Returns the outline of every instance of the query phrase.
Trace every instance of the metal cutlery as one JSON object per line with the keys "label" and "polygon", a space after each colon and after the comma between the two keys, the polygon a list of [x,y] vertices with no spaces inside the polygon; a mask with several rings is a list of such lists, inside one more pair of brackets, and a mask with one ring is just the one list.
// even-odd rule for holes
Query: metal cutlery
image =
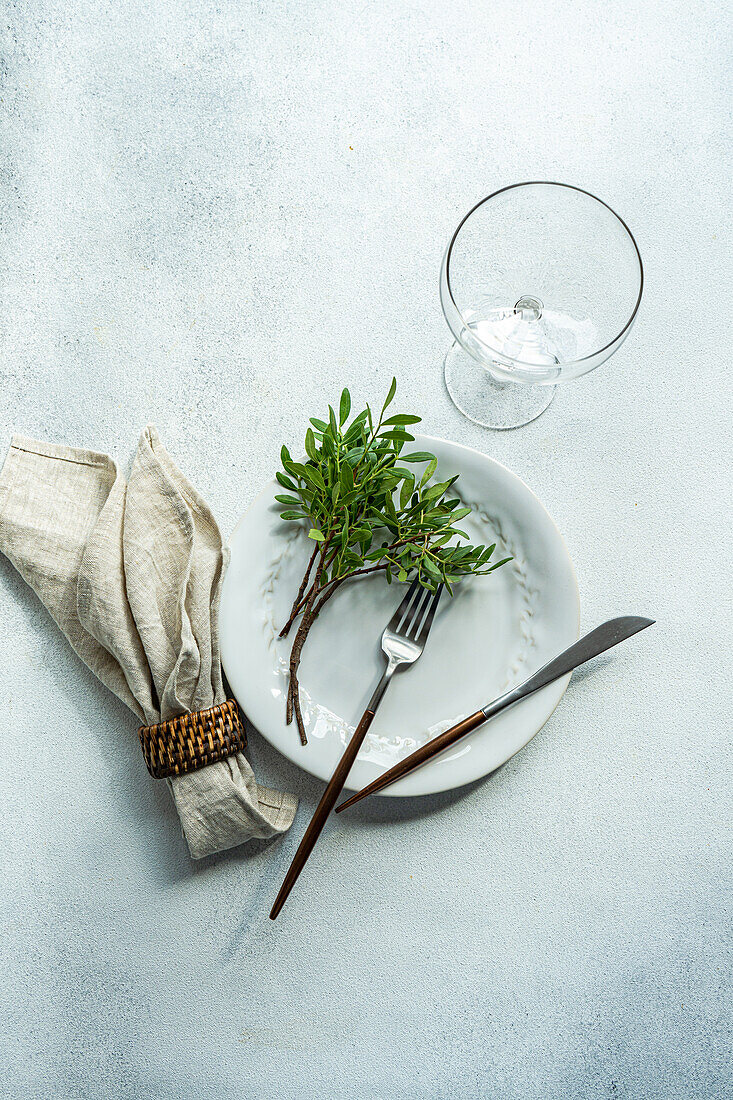
{"label": "metal cutlery", "polygon": [[371,794],[381,791],[437,755],[504,710],[598,655],[654,623],[652,619],[630,616],[625,616],[608,621],[590,632],[519,685],[425,744],[337,807],[336,812],[340,812]]}

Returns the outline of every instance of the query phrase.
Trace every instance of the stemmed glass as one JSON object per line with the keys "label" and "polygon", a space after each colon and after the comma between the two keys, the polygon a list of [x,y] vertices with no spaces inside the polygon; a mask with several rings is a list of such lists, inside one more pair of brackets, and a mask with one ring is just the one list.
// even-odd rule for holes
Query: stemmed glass
{"label": "stemmed glass", "polygon": [[534,420],[551,404],[557,382],[572,380],[592,370],[616,351],[627,336],[638,311],[643,289],[643,267],[636,243],[626,224],[607,204],[581,188],[555,182],[530,182],[511,185],[483,199],[462,219],[448,245],[441,270],[440,289],[442,308],[455,340],[444,361],[444,380],[454,404],[473,422],[497,429],[515,428]]}

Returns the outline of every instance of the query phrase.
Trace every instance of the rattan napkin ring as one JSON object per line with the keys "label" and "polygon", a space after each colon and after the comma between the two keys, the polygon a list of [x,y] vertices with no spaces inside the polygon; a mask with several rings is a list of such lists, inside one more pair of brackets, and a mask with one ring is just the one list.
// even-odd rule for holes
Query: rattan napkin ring
{"label": "rattan napkin ring", "polygon": [[246,747],[246,734],[236,701],[231,698],[224,703],[203,711],[188,713],[155,725],[140,727],[138,732],[147,769],[153,778],[165,778],[186,774],[221,760]]}

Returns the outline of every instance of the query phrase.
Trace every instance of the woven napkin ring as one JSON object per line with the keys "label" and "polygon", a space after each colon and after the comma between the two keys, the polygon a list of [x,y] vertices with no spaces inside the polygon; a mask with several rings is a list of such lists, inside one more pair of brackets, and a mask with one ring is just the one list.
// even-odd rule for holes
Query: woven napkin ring
{"label": "woven napkin ring", "polygon": [[189,773],[230,756],[246,746],[246,734],[236,701],[229,699],[224,703],[203,711],[188,713],[155,725],[141,727],[138,731],[144,757],[149,773],[155,778],[165,778]]}

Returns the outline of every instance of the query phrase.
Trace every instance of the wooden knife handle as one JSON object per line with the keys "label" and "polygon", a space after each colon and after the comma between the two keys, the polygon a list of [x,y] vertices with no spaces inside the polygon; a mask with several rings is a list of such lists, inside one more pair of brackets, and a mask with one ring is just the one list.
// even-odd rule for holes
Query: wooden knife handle
{"label": "wooden knife handle", "polygon": [[480,710],[466,718],[415,751],[341,804],[336,811],[338,813],[371,794],[378,792],[403,777],[477,728],[486,721],[486,715]]}
{"label": "wooden knife handle", "polygon": [[361,719],[322,796],[298,848],[278,894],[270,914],[271,920],[276,918],[303,868],[343,787],[374,716],[374,711],[367,709]]}

